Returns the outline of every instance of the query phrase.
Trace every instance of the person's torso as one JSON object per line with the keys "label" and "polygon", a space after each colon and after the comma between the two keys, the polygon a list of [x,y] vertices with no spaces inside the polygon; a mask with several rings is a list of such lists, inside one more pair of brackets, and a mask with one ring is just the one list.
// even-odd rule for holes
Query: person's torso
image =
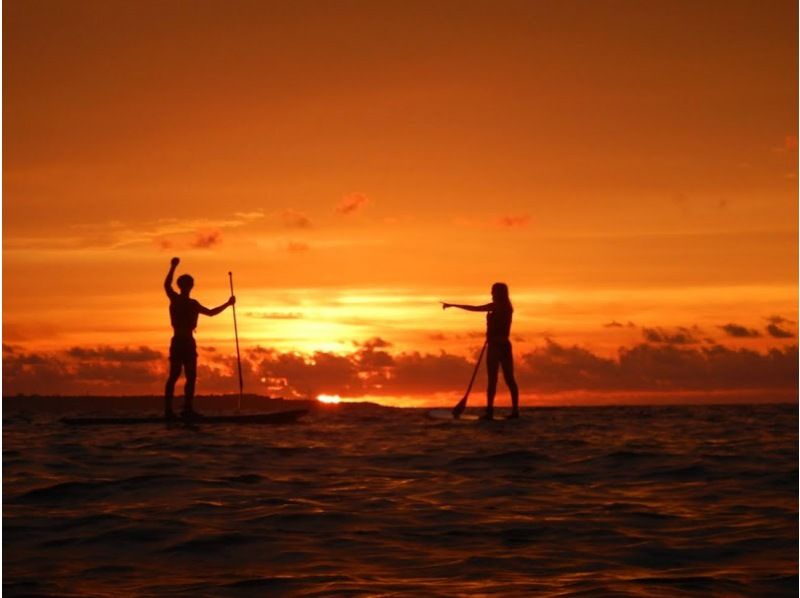
{"label": "person's torso", "polygon": [[170,300],[170,307],[169,307],[171,323],[176,336],[192,336],[193,332],[197,325],[199,312],[199,306],[198,302],[190,298],[179,295]]}
{"label": "person's torso", "polygon": [[509,339],[513,310],[508,306],[501,306],[495,305],[491,311],[487,313],[487,328],[486,332],[487,340],[491,341],[505,341]]}

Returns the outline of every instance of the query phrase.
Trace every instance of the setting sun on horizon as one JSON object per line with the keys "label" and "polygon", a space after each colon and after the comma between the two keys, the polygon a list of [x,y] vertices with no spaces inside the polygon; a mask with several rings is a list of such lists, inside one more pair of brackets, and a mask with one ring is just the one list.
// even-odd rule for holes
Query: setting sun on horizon
{"label": "setting sun on horizon", "polygon": [[321,394],[316,397],[319,402],[326,404],[338,404],[343,400],[337,395],[333,395]]}
{"label": "setting sun on horizon", "polygon": [[[549,2],[321,3],[217,2],[173,3],[55,2],[4,2],[3,394],[134,395],[163,393],[171,331],[163,281],[173,255],[182,258],[176,273],[194,276],[192,296],[209,308],[227,301],[232,270],[245,392],[290,398],[337,396],[401,406],[454,403],[464,393],[483,343],[486,314],[442,310],[440,301],[485,305],[493,282],[507,282],[514,310],[511,338],[523,405],[683,400],[797,400],[798,278],[797,6],[792,3],[553,3]],[[227,312],[197,325],[198,394],[239,392],[232,315]],[[509,395],[501,381],[498,399],[505,406]],[[485,389],[485,374],[478,375],[475,392]]]}

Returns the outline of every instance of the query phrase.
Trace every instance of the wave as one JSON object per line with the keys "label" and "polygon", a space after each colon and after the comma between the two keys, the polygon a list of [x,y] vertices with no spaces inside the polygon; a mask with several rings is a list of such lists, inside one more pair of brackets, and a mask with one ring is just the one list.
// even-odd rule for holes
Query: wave
{"label": "wave", "polygon": [[164,430],[66,430],[57,423],[12,421],[4,427],[4,533],[4,589],[8,595],[189,595],[193,596],[288,595],[631,595],[794,595],[797,584],[798,540],[797,407],[746,407],[714,408],[559,409],[529,410],[524,420],[510,425],[430,424],[420,412],[372,409],[351,417],[346,410],[318,412],[306,425],[271,430],[254,429]]}

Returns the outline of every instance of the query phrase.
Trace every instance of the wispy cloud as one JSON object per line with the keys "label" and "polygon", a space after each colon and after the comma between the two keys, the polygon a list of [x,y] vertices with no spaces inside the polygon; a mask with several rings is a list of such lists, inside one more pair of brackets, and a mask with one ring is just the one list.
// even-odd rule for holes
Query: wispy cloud
{"label": "wispy cloud", "polygon": [[58,249],[64,251],[74,251],[104,249],[115,250],[150,245],[162,250],[188,248],[207,248],[219,243],[223,230],[247,226],[264,217],[264,213],[260,211],[253,212],[238,212],[228,218],[194,218],[186,219],[168,218],[142,222],[124,222],[116,220],[98,224],[72,226],[62,235],[51,235],[39,238],[29,237],[4,240],[6,250],[37,250]]}
{"label": "wispy cloud", "polygon": [[209,231],[202,231],[197,233],[192,241],[191,240],[190,246],[194,248],[208,249],[220,244],[222,241],[222,233],[218,230],[213,230]]}
{"label": "wispy cloud", "polygon": [[458,226],[469,228],[488,230],[523,228],[527,227],[530,223],[530,216],[526,214],[503,214],[499,215],[483,214],[475,214],[471,215],[461,214],[454,218],[453,223]]}
{"label": "wispy cloud", "polygon": [[778,338],[785,339],[794,337],[796,334],[786,328],[797,323],[793,320],[789,319],[779,315],[773,315],[765,318],[769,324],[766,328],[767,333],[774,338]]}
{"label": "wispy cloud", "polygon": [[776,325],[789,324],[794,324],[797,322],[778,315],[774,315],[764,318],[769,322]]}
{"label": "wispy cloud", "polygon": [[744,326],[733,323],[729,323],[720,327],[728,336],[739,338],[755,338],[761,336],[758,330],[747,328]]}
{"label": "wispy cloud", "polygon": [[642,333],[647,342],[670,344],[694,344],[700,342],[695,335],[701,331],[696,327],[691,328],[681,327],[671,331],[659,327],[653,328],[642,327]]}
{"label": "wispy cloud", "polygon": [[796,335],[792,332],[783,328],[782,328],[775,324],[771,324],[766,327],[767,332],[774,338],[791,338]]}
{"label": "wispy cloud", "polygon": [[173,246],[190,245],[202,235],[245,226],[250,224],[264,217],[264,213],[260,211],[254,212],[237,212],[231,218],[209,219],[200,218],[186,219],[169,218],[137,225],[122,223],[116,223],[110,230],[118,239],[118,246],[153,240],[170,242]]}
{"label": "wispy cloud", "polygon": [[282,212],[280,216],[284,224],[288,228],[294,228],[305,229],[311,227],[311,221],[309,217],[303,213],[292,209],[287,209]]}
{"label": "wispy cloud", "polygon": [[356,213],[361,210],[370,203],[370,199],[363,193],[350,193],[341,199],[341,201],[337,204],[336,209],[337,212],[343,215],[348,215]]}
{"label": "wispy cloud", "polygon": [[496,224],[501,227],[508,228],[520,228],[525,227],[529,224],[530,218],[528,215],[521,214],[519,215],[505,215],[500,217],[496,220]]}
{"label": "wispy cloud", "polygon": [[246,312],[245,315],[252,318],[276,320],[295,320],[303,318],[303,314],[298,312]]}
{"label": "wispy cloud", "polygon": [[303,242],[295,241],[289,241],[285,246],[286,250],[291,253],[303,253],[309,251],[310,247],[307,243]]}

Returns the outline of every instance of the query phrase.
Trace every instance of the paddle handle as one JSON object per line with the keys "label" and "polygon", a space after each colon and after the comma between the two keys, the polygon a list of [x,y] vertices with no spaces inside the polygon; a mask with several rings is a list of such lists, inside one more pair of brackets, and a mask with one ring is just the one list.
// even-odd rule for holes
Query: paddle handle
{"label": "paddle handle", "polygon": [[[242,370],[238,337],[238,330],[236,314],[236,309],[235,304],[232,307],[233,315],[237,360],[238,370],[239,392],[237,411],[240,411],[243,397],[243,381]],[[230,295],[234,296],[233,282],[232,277],[232,272],[229,271]]]}

